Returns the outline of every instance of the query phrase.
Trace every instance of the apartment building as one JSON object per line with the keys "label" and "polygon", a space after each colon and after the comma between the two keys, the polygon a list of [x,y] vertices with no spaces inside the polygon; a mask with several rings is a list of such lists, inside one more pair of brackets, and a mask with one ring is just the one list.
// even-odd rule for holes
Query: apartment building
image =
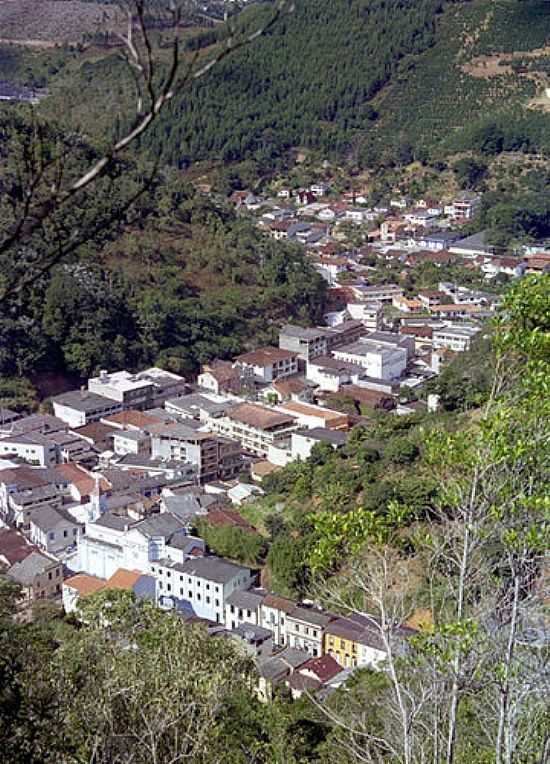
{"label": "apartment building", "polygon": [[229,410],[226,416],[211,420],[208,425],[216,432],[225,437],[238,441],[244,451],[260,456],[266,457],[271,446],[284,446],[289,443],[291,433],[299,427],[296,417],[253,404],[243,403]]}

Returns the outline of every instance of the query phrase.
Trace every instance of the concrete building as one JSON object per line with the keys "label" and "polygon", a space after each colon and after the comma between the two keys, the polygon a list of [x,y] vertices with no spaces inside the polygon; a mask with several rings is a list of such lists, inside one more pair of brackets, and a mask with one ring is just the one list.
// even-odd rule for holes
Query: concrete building
{"label": "concrete building", "polygon": [[164,459],[172,461],[182,461],[196,466],[199,480],[205,482],[218,479],[219,453],[219,446],[217,438],[210,432],[201,432],[183,423],[154,425],[150,428],[151,440],[151,456],[155,459]]}
{"label": "concrete building", "polygon": [[285,414],[295,417],[298,423],[301,427],[312,428],[319,427],[332,430],[347,429],[349,423],[348,416],[338,411],[334,411],[329,409],[311,404],[291,401],[278,406],[277,410]]}
{"label": "concrete building", "polygon": [[109,373],[105,370],[101,371],[99,377],[88,379],[88,390],[99,395],[120,403],[124,409],[128,408],[142,410],[161,405],[169,398],[186,393],[188,389],[186,382],[181,376],[154,367],[135,374],[125,371]]}
{"label": "concrete building", "polygon": [[209,426],[215,431],[224,436],[239,442],[244,451],[260,456],[267,456],[270,446],[287,445],[290,441],[290,434],[299,427],[294,416],[286,414],[253,404],[244,403],[231,409],[225,417],[211,420]]}
{"label": "concrete building", "polygon": [[384,380],[398,379],[406,368],[407,364],[407,349],[399,347],[389,347],[377,342],[361,340],[351,345],[346,346],[334,351],[334,355],[336,359],[362,366],[366,371],[367,376]]}
{"label": "concrete building", "polygon": [[53,397],[52,402],[54,415],[66,423],[72,428],[80,427],[92,422],[97,422],[102,418],[122,411],[122,403],[117,402],[108,397],[91,392],[84,389],[80,391],[72,391]]}
{"label": "concrete building", "polygon": [[228,596],[225,605],[225,617],[224,621],[227,628],[234,629],[244,624],[248,624],[257,626],[261,625],[261,609],[262,603],[265,597],[265,592],[250,590],[236,590]]}
{"label": "concrete building", "polygon": [[297,605],[288,615],[286,621],[286,635],[287,643],[290,647],[304,650],[314,657],[323,655],[323,643],[325,630],[329,623],[333,620],[334,616],[316,608],[303,605]]}
{"label": "concrete building", "polygon": [[30,517],[30,540],[43,550],[53,554],[57,554],[72,546],[76,546],[82,530],[81,524],[77,523],[73,516],[61,508],[43,507],[32,511]]}
{"label": "concrete building", "polygon": [[464,324],[459,324],[455,325],[449,325],[442,328],[433,329],[432,342],[433,348],[436,350],[444,348],[458,352],[463,352],[469,350],[473,339],[478,335],[481,330],[480,326]]}
{"label": "concrete building", "polygon": [[264,347],[237,357],[235,363],[238,368],[242,369],[245,376],[250,376],[255,381],[268,384],[279,378],[291,376],[298,373],[298,358],[296,353],[279,348],[271,347]]}
{"label": "concrete building", "polygon": [[383,310],[383,306],[381,302],[377,301],[370,301],[368,302],[348,302],[346,307],[347,311],[352,319],[361,321],[367,331],[376,331],[382,328]]}
{"label": "concrete building", "polygon": [[306,362],[319,356],[326,355],[328,351],[327,338],[327,329],[319,328],[305,328],[295,325],[287,324],[280,330],[279,337],[279,347],[289,351],[298,356],[299,359]]}
{"label": "concrete building", "polygon": [[226,604],[229,597],[235,591],[249,588],[254,580],[250,569],[236,565],[224,559],[215,557],[201,557],[178,564],[166,559],[157,560],[150,569],[157,582],[157,601],[163,609],[187,612],[217,623],[224,623]]}
{"label": "concrete building", "polygon": [[280,646],[285,646],[287,642],[286,632],[288,615],[293,611],[296,605],[293,601],[273,594],[266,594],[260,606],[261,625],[272,632],[274,643]]}
{"label": "concrete building", "polygon": [[305,460],[311,456],[311,452],[314,446],[319,443],[326,443],[336,450],[344,446],[347,441],[347,435],[344,431],[338,430],[331,430],[319,427],[293,433],[291,441],[291,452],[293,460],[298,458]]}
{"label": "concrete building", "polygon": [[350,363],[327,356],[321,356],[307,362],[306,375],[307,380],[317,385],[322,391],[333,392],[338,392],[341,386],[352,383],[356,384],[361,377],[365,374],[364,368],[358,364],[354,363]]}

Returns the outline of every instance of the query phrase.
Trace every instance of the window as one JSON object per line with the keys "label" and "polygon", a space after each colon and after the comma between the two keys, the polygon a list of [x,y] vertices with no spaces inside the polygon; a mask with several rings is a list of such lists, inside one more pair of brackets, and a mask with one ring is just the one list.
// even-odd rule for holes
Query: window
{"label": "window", "polygon": [[68,535],[68,531],[66,530],[63,531],[63,536],[66,538]]}
{"label": "window", "polygon": [[48,536],[50,540],[54,540],[55,538],[55,534],[54,532],[50,532],[48,535]]}
{"label": "window", "polygon": [[73,528],[73,536],[77,536],[78,530],[77,528]]}
{"label": "window", "polygon": [[154,574],[155,572],[155,568],[153,567],[152,566],[151,570]]}
{"label": "window", "polygon": [[234,605],[230,605],[230,610],[231,614],[234,614],[235,613],[235,609]]}
{"label": "window", "polygon": [[215,602],[215,606],[218,607],[220,606],[220,602],[219,599],[216,599]]}
{"label": "window", "polygon": [[206,596],[206,603],[209,604],[210,604],[211,600],[212,599],[208,596]]}
{"label": "window", "polygon": [[171,571],[167,571],[166,574],[166,575],[168,578],[171,577]]}
{"label": "window", "polygon": [[183,597],[184,592],[183,588],[180,588],[179,592],[181,597],[182,595]]}
{"label": "window", "polygon": [[162,589],[163,587],[163,582],[161,581],[159,581],[159,588]]}
{"label": "window", "polygon": [[317,637],[318,635],[317,630],[313,630],[313,637]]}
{"label": "window", "polygon": [[247,611],[247,618],[250,618],[251,616],[252,615],[250,610],[248,608]]}
{"label": "window", "polygon": [[197,600],[201,601],[199,600],[201,600],[201,594],[199,593],[197,593]]}
{"label": "window", "polygon": [[209,590],[210,588],[210,584],[208,583],[206,583],[206,589]]}
{"label": "window", "polygon": [[168,583],[167,586],[167,591],[171,591],[171,584]]}
{"label": "window", "polygon": [[52,571],[48,572],[48,579],[51,580],[52,580],[52,572],[50,572]]}
{"label": "window", "polygon": [[60,572],[59,568],[57,568],[55,573],[56,577],[59,577],[60,573]]}
{"label": "window", "polygon": [[193,597],[193,592],[191,591],[188,592],[188,596],[191,600]]}
{"label": "window", "polygon": [[182,581],[183,583],[183,575],[180,575],[179,579],[181,583]]}

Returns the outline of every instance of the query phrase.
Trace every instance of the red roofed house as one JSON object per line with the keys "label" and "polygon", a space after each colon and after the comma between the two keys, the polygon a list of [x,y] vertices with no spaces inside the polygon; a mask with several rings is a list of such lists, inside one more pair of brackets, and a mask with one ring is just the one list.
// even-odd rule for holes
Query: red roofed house
{"label": "red roofed house", "polygon": [[243,369],[244,373],[263,383],[270,383],[279,378],[291,376],[298,373],[298,358],[296,353],[278,348],[267,346],[248,353],[242,354],[236,358],[236,366]]}
{"label": "red roofed house", "polygon": [[312,658],[301,665],[291,676],[288,682],[293,699],[301,697],[305,692],[309,691],[313,692],[319,689],[325,684],[331,680],[341,672],[342,668],[332,656],[328,655],[324,655],[316,658]]}

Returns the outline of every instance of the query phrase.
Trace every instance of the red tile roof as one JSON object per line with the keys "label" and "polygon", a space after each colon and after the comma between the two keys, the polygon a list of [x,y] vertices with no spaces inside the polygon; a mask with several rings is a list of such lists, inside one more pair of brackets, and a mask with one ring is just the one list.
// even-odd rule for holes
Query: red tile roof
{"label": "red tile roof", "polygon": [[338,663],[332,656],[328,655],[310,659],[299,667],[298,672],[302,674],[306,673],[314,675],[320,683],[325,683],[342,671],[342,667]]}

